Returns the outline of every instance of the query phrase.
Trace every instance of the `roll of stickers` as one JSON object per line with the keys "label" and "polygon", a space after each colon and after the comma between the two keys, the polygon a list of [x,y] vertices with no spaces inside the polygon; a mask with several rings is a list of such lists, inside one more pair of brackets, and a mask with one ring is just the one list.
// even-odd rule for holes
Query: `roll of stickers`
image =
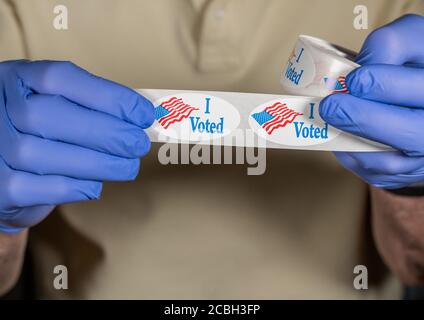
{"label": "roll of stickers", "polygon": [[317,38],[301,35],[298,40],[282,73],[281,84],[288,95],[282,95],[230,92],[139,89],[138,92],[154,102],[156,123],[147,130],[152,142],[161,142],[195,144],[206,144],[245,147],[262,147],[284,149],[299,149],[333,151],[379,151],[390,150],[387,146],[346,133],[332,127],[321,118],[318,110],[320,100],[329,94],[337,92],[348,92],[344,80],[348,73],[359,66],[354,61],[355,53]]}
{"label": "roll of stickers", "polygon": [[283,149],[323,150],[328,151],[379,151],[387,149],[386,146],[357,137],[341,131],[324,122],[319,115],[318,109],[320,98],[316,97],[287,96],[266,94],[232,92],[141,89],[137,91],[154,103],[156,120],[152,127],[146,131],[153,142],[217,145],[221,146],[260,147]]}
{"label": "roll of stickers", "polygon": [[348,73],[360,66],[353,61],[357,53],[352,51],[311,36],[301,35],[298,40],[281,74],[281,78],[280,82],[283,88],[284,93],[288,94],[318,97],[324,97],[331,93],[342,92],[348,92],[345,83],[345,78]]}

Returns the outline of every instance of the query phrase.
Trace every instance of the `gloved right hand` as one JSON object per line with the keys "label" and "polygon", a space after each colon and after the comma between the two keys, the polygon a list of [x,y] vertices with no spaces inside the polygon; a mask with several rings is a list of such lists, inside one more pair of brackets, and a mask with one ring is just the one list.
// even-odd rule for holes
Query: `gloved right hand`
{"label": "gloved right hand", "polygon": [[337,93],[329,96],[321,101],[320,110],[321,117],[330,124],[344,131],[391,146],[395,151],[379,152],[337,152],[336,156],[342,165],[373,186],[388,189],[402,188],[424,181],[424,142],[422,138],[424,131],[424,46],[422,40],[424,29],[424,17],[417,15],[406,15],[372,32],[367,38],[357,58],[357,62],[362,65],[347,75],[346,84],[350,94]]}
{"label": "gloved right hand", "polygon": [[150,141],[143,129],[149,127],[154,121],[153,104],[131,89],[110,81],[95,76],[69,62],[38,61],[34,62],[20,60],[0,63],[0,232],[16,232],[34,225],[41,221],[51,212],[55,205],[99,198],[102,186],[101,181],[112,180],[132,180],[137,176],[139,168],[139,157],[143,156],[149,151]]}

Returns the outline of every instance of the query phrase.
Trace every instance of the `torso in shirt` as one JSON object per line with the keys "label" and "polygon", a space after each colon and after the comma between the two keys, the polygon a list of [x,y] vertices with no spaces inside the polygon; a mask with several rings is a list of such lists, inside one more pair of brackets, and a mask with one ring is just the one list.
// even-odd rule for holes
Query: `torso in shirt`
{"label": "torso in shirt", "polygon": [[[349,298],[381,296],[383,289],[390,298],[398,296],[397,284],[387,277],[373,247],[368,228],[366,185],[339,166],[331,153],[319,152],[271,150],[267,151],[267,170],[263,176],[247,176],[246,165],[160,165],[157,159],[158,145],[153,145],[150,154],[143,160],[139,178],[135,182],[105,184],[101,201],[67,205],[34,230],[32,240],[40,295],[44,297],[114,298]],[[92,72],[134,88],[163,88],[280,93],[279,76],[298,34],[311,34],[357,50],[369,31],[352,29],[353,7],[365,1],[282,1],[203,0],[99,1],[83,2],[62,1],[68,8],[70,30],[60,31],[52,27],[54,1],[17,2],[16,12],[21,22],[27,54],[31,59],[50,59],[71,60]],[[404,10],[398,2],[367,1],[370,28],[389,21]],[[367,292],[353,289],[353,267],[359,264],[368,265],[374,277]],[[69,270],[69,290],[60,293],[52,287],[53,269],[56,264],[66,264]]]}

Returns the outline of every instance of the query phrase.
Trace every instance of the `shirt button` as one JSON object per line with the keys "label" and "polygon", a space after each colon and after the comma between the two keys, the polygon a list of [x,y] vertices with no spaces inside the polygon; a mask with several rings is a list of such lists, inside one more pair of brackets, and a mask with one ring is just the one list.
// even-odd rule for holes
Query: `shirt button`
{"label": "shirt button", "polygon": [[215,16],[217,20],[222,20],[225,16],[225,10],[221,8],[222,9],[217,9],[215,12]]}

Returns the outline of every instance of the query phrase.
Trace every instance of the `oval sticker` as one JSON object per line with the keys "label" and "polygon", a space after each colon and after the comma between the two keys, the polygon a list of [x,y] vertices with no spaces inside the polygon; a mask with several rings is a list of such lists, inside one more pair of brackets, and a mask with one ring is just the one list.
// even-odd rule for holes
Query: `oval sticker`
{"label": "oval sticker", "polygon": [[267,140],[278,144],[290,146],[305,146],[325,143],[335,138],[341,131],[330,126],[319,116],[318,108],[319,106],[318,99],[314,102],[310,100],[298,97],[296,98],[285,98],[273,100],[260,105],[253,110],[249,117],[249,124],[253,131]]}
{"label": "oval sticker", "polygon": [[281,85],[291,88],[295,88],[297,87],[302,88],[308,86],[314,79],[316,71],[314,61],[307,49],[300,41],[298,41],[289,58],[285,68],[283,70],[281,76]]}
{"label": "oval sticker", "polygon": [[155,115],[156,121],[153,127],[160,134],[176,139],[184,141],[200,141],[211,140],[223,137],[238,127],[240,120],[240,115],[236,108],[231,104],[225,100],[214,96],[197,93],[179,93],[174,95],[170,95],[159,99],[154,102],[155,108]]}

